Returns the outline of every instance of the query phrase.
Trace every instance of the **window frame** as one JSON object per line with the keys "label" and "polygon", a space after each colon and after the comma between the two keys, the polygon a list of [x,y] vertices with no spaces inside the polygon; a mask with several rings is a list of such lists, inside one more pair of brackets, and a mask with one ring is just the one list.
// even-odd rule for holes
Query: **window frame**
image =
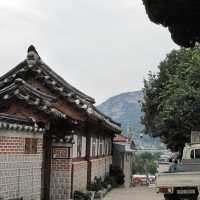
{"label": "window frame", "polygon": [[82,136],[81,135],[77,135],[77,157],[80,157],[78,158],[82,157]]}
{"label": "window frame", "polygon": [[[195,149],[195,159],[200,159],[200,149]],[[197,153],[198,152],[198,154]],[[197,156],[198,155],[198,156]]]}
{"label": "window frame", "polygon": [[95,140],[98,140],[94,137],[92,137],[92,157],[95,157],[96,155],[96,147],[97,141]]}
{"label": "window frame", "polygon": [[37,154],[38,148],[37,150],[38,146],[37,148],[38,144],[38,138],[25,138],[24,153],[27,154]]}

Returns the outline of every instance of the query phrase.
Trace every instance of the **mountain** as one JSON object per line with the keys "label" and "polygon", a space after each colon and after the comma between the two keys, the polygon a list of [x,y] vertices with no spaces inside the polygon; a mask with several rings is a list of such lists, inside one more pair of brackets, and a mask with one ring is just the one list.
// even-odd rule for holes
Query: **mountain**
{"label": "mountain", "polygon": [[161,145],[160,142],[159,138],[153,138],[147,135],[142,135],[143,126],[140,122],[140,117],[141,119],[142,114],[139,102],[139,100],[141,100],[143,96],[143,92],[141,91],[136,91],[132,92],[129,92],[120,94],[112,97],[107,100],[100,105],[99,104],[98,109],[110,117],[114,120],[121,123],[122,125],[123,132],[125,135],[132,134],[132,135],[137,146],[152,147],[157,147]]}

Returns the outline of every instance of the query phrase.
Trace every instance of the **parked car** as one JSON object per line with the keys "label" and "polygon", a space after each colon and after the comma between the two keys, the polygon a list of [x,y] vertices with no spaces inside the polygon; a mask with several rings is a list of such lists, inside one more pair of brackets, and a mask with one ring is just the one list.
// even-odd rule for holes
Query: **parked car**
{"label": "parked car", "polygon": [[177,164],[177,166],[175,166],[175,171],[172,173],[168,172],[162,173],[158,173],[156,177],[156,185],[158,189],[158,191],[164,193],[164,196],[165,200],[175,200],[180,199],[197,200],[198,198],[200,186],[200,144],[194,144],[190,145],[186,144],[183,151],[183,154],[181,163]]}

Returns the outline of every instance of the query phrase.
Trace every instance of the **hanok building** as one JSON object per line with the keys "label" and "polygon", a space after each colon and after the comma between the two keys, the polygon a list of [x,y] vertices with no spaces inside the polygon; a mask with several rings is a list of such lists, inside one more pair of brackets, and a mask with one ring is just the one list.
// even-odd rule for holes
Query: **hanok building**
{"label": "hanok building", "polygon": [[114,137],[113,142],[114,142],[113,145],[113,166],[120,167],[123,171],[125,177],[124,178],[124,186],[126,187],[130,187],[132,181],[131,176],[132,178],[133,162],[135,161],[135,157],[136,147],[134,142],[132,138],[124,135],[120,135],[118,134]]}
{"label": "hanok building", "polygon": [[33,46],[29,46],[27,58],[22,62],[0,78],[0,199],[24,199],[37,200],[41,199],[50,200],[63,200],[70,199],[75,190],[84,191],[89,183],[97,176],[105,177],[109,172],[109,168],[112,161],[112,141],[114,134],[121,132],[120,124],[116,123],[102,113],[98,111],[94,105],[95,101],[94,99],[86,95],[69,84],[47,66],[42,60]]}

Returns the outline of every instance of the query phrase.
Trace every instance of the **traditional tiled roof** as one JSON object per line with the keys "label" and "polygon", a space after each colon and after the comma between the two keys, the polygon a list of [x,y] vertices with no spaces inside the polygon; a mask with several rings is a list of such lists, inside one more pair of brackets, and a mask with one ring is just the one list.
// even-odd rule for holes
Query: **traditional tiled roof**
{"label": "traditional tiled roof", "polygon": [[136,147],[134,142],[133,139],[124,135],[122,135],[116,134],[114,138],[113,137],[114,145],[114,149],[115,149],[120,152],[134,152],[136,151]]}
{"label": "traditional tiled roof", "polygon": [[45,127],[43,127],[37,124],[33,119],[29,118],[16,117],[16,116],[0,113],[0,128],[3,129],[9,129],[22,131],[37,132],[43,132],[45,131]]}
{"label": "traditional tiled roof", "polygon": [[112,128],[114,130],[118,132],[121,132],[121,124],[114,121],[112,119],[101,112],[95,107],[94,106],[90,106],[87,110],[88,115],[93,119],[99,120],[104,124],[102,125],[109,127],[107,128]]}
{"label": "traditional tiled roof", "polygon": [[55,108],[53,104],[55,104],[53,102],[55,101],[55,97],[50,96],[43,93],[38,90],[37,90],[23,80],[19,78],[12,83],[4,88],[0,90],[0,98],[2,102],[4,101],[8,102],[7,101],[11,99],[16,98],[20,100],[24,101],[28,104],[32,106],[35,106],[37,110],[38,109],[48,114],[52,114],[58,117],[64,118],[67,116],[66,115]]}
{"label": "traditional tiled roof", "polygon": [[8,84],[12,82],[17,78],[20,77],[20,78],[26,76],[29,71],[34,72],[37,76],[38,79],[42,79],[46,85],[50,86],[52,90],[56,91],[57,92],[61,95],[65,97],[65,96],[69,96],[72,98],[76,98],[82,100],[83,102],[94,103],[96,103],[94,99],[88,96],[72,86],[57,74],[49,67],[44,63],[37,53],[34,47],[30,45],[28,52],[28,54],[27,59],[22,62],[14,68],[0,78],[0,89],[4,87]]}
{"label": "traditional tiled roof", "polygon": [[128,142],[129,140],[129,138],[127,136],[116,134],[114,138],[113,139],[114,142]]}
{"label": "traditional tiled roof", "polygon": [[95,100],[80,91],[72,86],[68,83],[62,78],[58,75],[49,67],[44,63],[33,46],[31,45],[28,49],[28,54],[26,59],[14,68],[0,78],[0,99],[5,100],[15,97],[26,102],[31,105],[35,106],[39,109],[49,114],[53,114],[59,117],[65,118],[67,116],[63,113],[55,108],[54,105],[56,98],[48,95],[36,89],[26,82],[27,76],[34,73],[34,77],[40,81],[47,87],[59,96],[61,96],[68,102],[74,105],[75,107],[84,112],[93,120],[97,120],[103,123],[107,127],[119,133],[121,130],[120,124],[115,122],[110,118],[102,113],[94,107]]}

